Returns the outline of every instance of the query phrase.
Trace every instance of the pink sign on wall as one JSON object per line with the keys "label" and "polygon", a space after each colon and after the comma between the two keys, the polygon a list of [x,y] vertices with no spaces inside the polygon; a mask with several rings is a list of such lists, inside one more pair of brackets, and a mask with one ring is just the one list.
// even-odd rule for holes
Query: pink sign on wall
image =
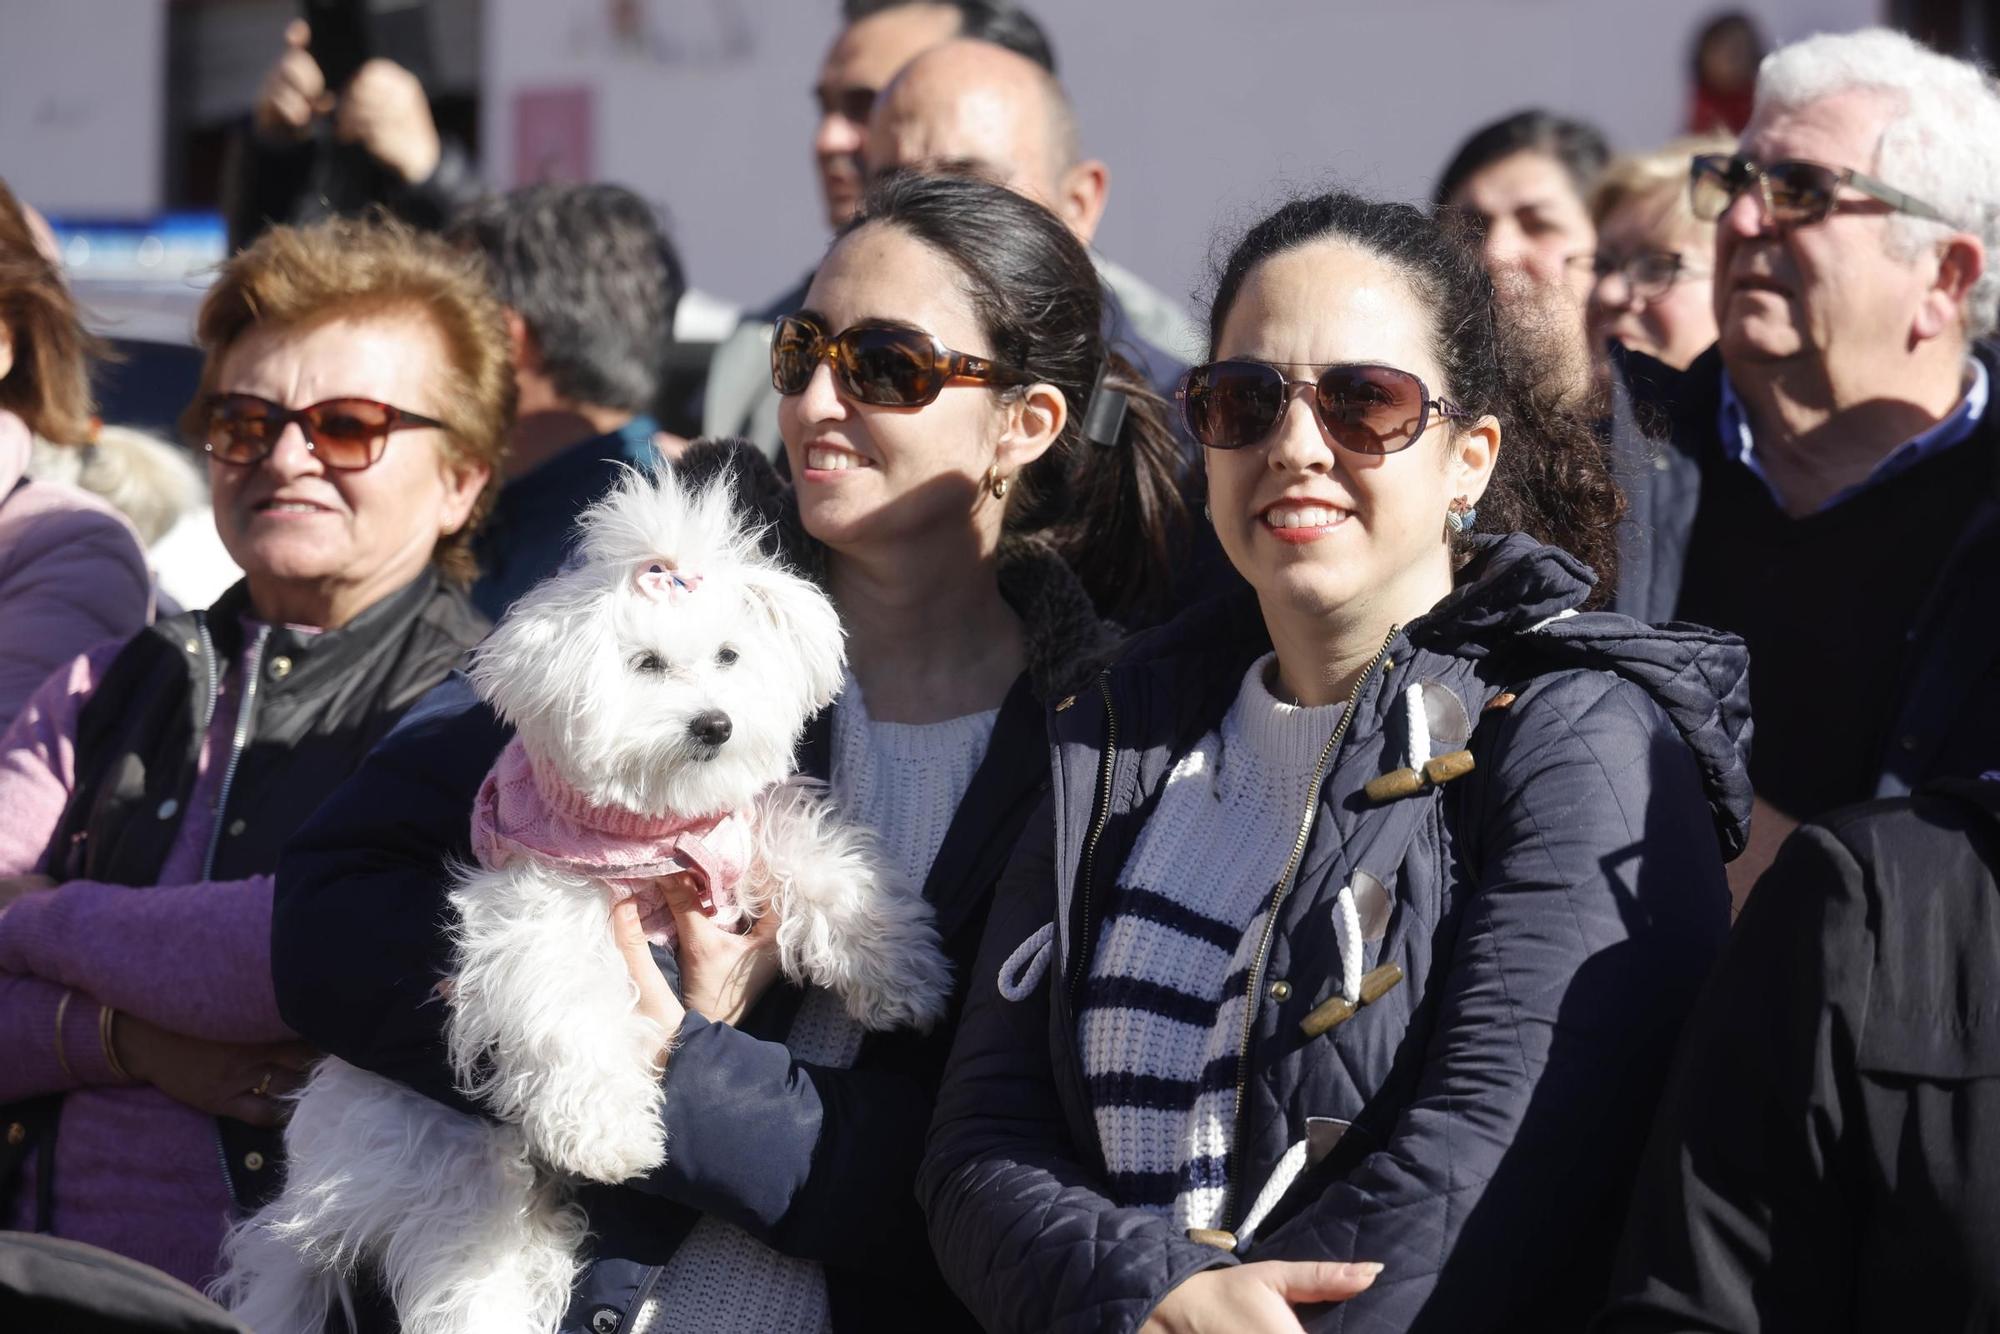
{"label": "pink sign on wall", "polygon": [[582,86],[564,88],[524,89],[514,96],[514,184],[559,183],[584,183],[594,179],[594,91]]}

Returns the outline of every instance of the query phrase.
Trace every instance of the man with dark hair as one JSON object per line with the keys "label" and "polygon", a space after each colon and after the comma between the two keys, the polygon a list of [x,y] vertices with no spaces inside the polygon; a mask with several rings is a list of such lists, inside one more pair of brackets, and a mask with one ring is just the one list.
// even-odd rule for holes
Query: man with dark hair
{"label": "man with dark hair", "polygon": [[509,319],[519,403],[504,468],[505,481],[477,551],[482,573],[471,594],[482,611],[497,619],[522,592],[560,567],[577,515],[602,496],[626,465],[651,468],[658,459],[652,410],[670,342],[673,315],[686,286],[680,261],[651,206],[622,186],[530,186],[474,206],[456,220],[450,234],[458,243],[483,255]]}
{"label": "man with dark hair", "polygon": [[[812,144],[828,226],[835,231],[852,217],[864,188],[862,158],[869,114],[878,93],[901,68],[922,51],[955,37],[968,36],[1007,47],[1053,73],[1055,60],[1045,33],[1028,13],[1004,0],[843,0],[841,30],[822,63],[812,92],[819,112]],[[768,346],[772,321],[800,306],[811,277],[810,271],[795,286],[746,316],[739,328],[717,348],[710,365],[701,416],[703,435],[749,437],[775,458],[782,448],[777,426],[777,398],[769,383]]]}

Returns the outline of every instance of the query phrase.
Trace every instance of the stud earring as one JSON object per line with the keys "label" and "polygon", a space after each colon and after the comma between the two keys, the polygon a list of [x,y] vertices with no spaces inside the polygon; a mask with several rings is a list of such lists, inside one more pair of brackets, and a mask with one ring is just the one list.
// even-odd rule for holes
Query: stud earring
{"label": "stud earring", "polygon": [[989,468],[987,486],[992,496],[996,499],[1004,499],[1010,486],[1010,479],[1000,475],[997,464]]}
{"label": "stud earring", "polygon": [[1463,497],[1458,497],[1451,502],[1446,515],[1446,525],[1449,533],[1460,534],[1473,530],[1477,519],[1477,509]]}
{"label": "stud earring", "polygon": [[1213,520],[1212,508],[1209,502],[1204,501],[1202,512],[1204,517],[1212,526]]}

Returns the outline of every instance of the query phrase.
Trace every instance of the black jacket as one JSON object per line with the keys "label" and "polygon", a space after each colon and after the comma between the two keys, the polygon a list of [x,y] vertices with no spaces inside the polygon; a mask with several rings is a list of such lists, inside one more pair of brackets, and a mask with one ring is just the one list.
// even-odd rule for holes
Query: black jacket
{"label": "black jacket", "polygon": [[[1993,461],[1986,495],[1964,527],[1933,588],[1913,590],[1907,656],[1878,766],[1873,796],[1904,796],[1933,778],[1977,776],[2000,754],[2000,618],[1992,611],[1992,591],[2000,582],[2000,393],[1995,394],[1972,436],[1954,449],[1982,450]],[[1723,367],[1719,349],[1712,348],[1682,373],[1638,354],[1619,352],[1612,450],[1631,508],[1622,534],[1616,610],[1640,620],[1663,623],[1674,616],[1700,499],[1703,470],[1725,463],[1717,426]],[[1982,343],[1973,350],[2000,385],[2000,353]]]}
{"label": "black jacket", "polygon": [[[444,678],[488,627],[464,596],[428,571],[337,630],[307,635],[282,626],[268,628],[255,657],[254,679],[240,684],[235,744],[214,762],[230,765],[203,878],[236,879],[273,872],[284,843],[417,698]],[[82,879],[137,886],[152,885],[179,834],[220,677],[241,659],[248,586],[239,583],[207,610],[169,618],[136,635],[114,659],[80,713],[76,741],[75,788],[53,837],[47,873],[59,880]],[[244,1209],[261,1205],[277,1187],[280,1137],[229,1118],[218,1118],[233,1195]]]}
{"label": "black jacket", "polygon": [[2000,783],[1954,779],[1913,796],[1851,807],[1795,833],[1757,885],[1684,1035],[1681,1055],[1635,1194],[1612,1304],[1594,1328],[1604,1334],[2000,1330]]}
{"label": "black jacket", "polygon": [[483,193],[476,167],[465,148],[449,136],[441,136],[439,162],[425,181],[409,183],[358,145],[338,142],[325,124],[316,125],[313,135],[295,144],[269,142],[246,123],[233,141],[225,175],[222,205],[232,252],[246,247],[271,226],[307,224],[335,216],[358,216],[375,206],[422,230],[441,231],[459,210]]}
{"label": "black jacket", "polygon": [[[1055,554],[1032,546],[1003,551],[1002,590],[1028,626],[1030,667],[1003,703],[988,750],[950,826],[926,885],[961,994],[933,1036],[869,1034],[851,1068],[829,1069],[795,1060],[782,1043],[802,993],[784,984],[770,990],[737,1027],[688,1016],[663,1085],[674,1151],[658,1170],[623,1187],[585,1187],[593,1262],[579,1284],[564,1330],[629,1329],[665,1263],[704,1212],[735,1224],[781,1252],[823,1263],[836,1330],[969,1328],[970,1322],[937,1277],[911,1188],[952,1028],[1000,870],[1047,784],[1044,701],[1091,671],[1106,647],[1083,590]],[[478,785],[510,733],[457,677],[421,704],[296,838],[279,866],[272,957],[281,1014],[308,1039],[346,1060],[469,1111],[452,1087],[432,987],[451,970],[443,909],[450,860],[472,861],[468,817]],[[737,458],[746,501],[780,520],[772,535],[810,572],[821,557],[785,506],[790,491],[748,462],[748,446]],[[820,716],[802,746],[801,771],[827,776],[831,715]],[[730,456],[700,449],[677,465],[695,475]]]}
{"label": "black jacket", "polygon": [[[1309,1163],[1256,1233],[1231,1253],[1180,1235],[1163,1216],[1111,1203],[1078,1049],[1076,996],[1120,872],[1177,761],[1225,715],[1248,666],[1269,644],[1253,598],[1206,606],[1138,643],[1090,689],[1055,707],[1053,789],[1002,883],[945,1082],[919,1187],[945,1276],[990,1331],[1132,1331],[1176,1283],[1209,1266],[1269,1259],[1377,1259],[1388,1269],[1362,1298],[1301,1316],[1314,1331],[1577,1329],[1601,1300],[1626,1172],[1636,1159],[1679,1024],[1728,926],[1722,858],[1740,847],[1748,804],[1744,651],[1734,638],[1690,627],[1653,629],[1610,614],[1563,615],[1585,599],[1589,574],[1567,556],[1517,536],[1485,539],[1460,588],[1426,616],[1394,634],[1350,702],[1345,735],[1336,734],[1305,844],[1250,990],[1253,1029],[1232,1160],[1232,1230],[1296,1143],[1310,1145]],[[1418,682],[1448,689],[1475,725],[1472,774],[1402,800],[1370,801],[1363,784],[1405,763],[1404,690]],[[1405,980],[1326,1033],[1301,1026],[1334,992],[1340,965],[1331,909],[1337,890],[1366,870],[1391,891],[1387,936],[1367,946],[1364,968],[1397,963]],[[1004,1000],[994,982],[1003,958],[1053,922],[1047,978],[1019,1001]],[[1289,849],[1271,849],[1275,880]],[[1482,713],[1504,691],[1512,704]]]}

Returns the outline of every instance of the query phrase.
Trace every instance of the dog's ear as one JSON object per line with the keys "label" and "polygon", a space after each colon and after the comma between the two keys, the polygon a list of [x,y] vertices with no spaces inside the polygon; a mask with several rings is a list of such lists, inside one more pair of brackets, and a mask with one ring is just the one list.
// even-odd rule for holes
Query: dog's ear
{"label": "dog's ear", "polygon": [[811,711],[816,712],[831,703],[841,688],[845,667],[844,630],[831,600],[813,584],[793,574],[770,566],[752,565],[746,572],[745,591],[751,607],[774,628],[780,642],[791,646],[802,673],[802,687]]}
{"label": "dog's ear", "polygon": [[576,680],[594,679],[609,644],[610,623],[605,611],[615,591],[604,587],[600,573],[588,566],[569,570],[546,579],[516,601],[493,632],[472,651],[467,669],[477,691],[509,722],[519,728],[557,708],[574,693]]}

